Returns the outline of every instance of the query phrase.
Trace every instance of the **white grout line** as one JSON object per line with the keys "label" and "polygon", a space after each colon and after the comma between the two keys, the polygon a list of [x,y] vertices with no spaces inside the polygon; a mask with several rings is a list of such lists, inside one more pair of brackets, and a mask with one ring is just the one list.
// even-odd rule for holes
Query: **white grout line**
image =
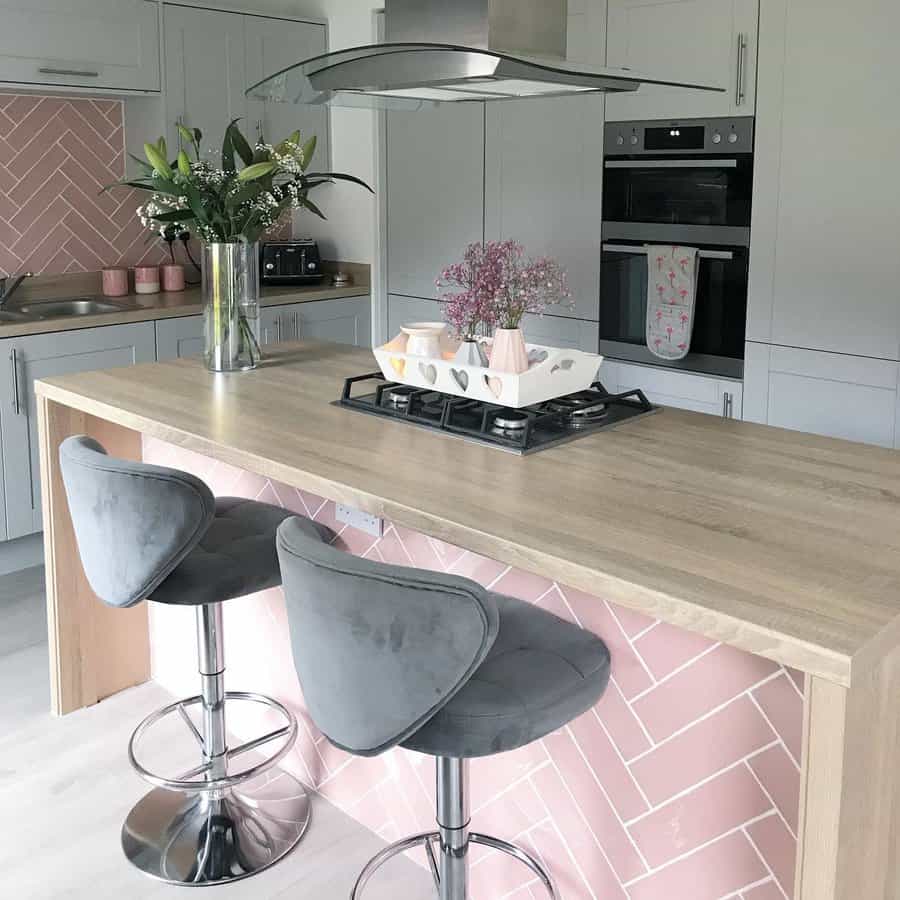
{"label": "white grout line", "polygon": [[649,800],[641,785],[631,771],[628,764],[625,760],[602,719],[594,710],[595,715],[609,742],[625,768],[634,785],[649,808],[652,808],[653,804]]}
{"label": "white grout line", "polygon": [[[749,820],[741,825],[719,834],[685,853],[668,860],[663,864],[652,870],[645,875],[640,876],[625,883],[623,887],[627,889],[636,884],[644,881],[699,853],[709,847],[739,832],[743,833],[749,838],[745,830],[747,826],[757,823],[775,815],[774,811],[770,811],[762,815]],[[764,859],[764,864],[772,877],[774,876]],[[754,850],[759,854],[758,849],[754,846]]]}
{"label": "white grout line", "polygon": [[753,696],[752,692],[748,692],[751,701],[756,707],[767,723],[778,737],[787,752],[790,759],[794,764],[799,772],[801,769],[799,762],[787,746],[779,731],[774,725],[757,699]]}
{"label": "white grout line", "polygon": [[632,704],[651,693],[657,688],[666,684],[676,676],[697,662],[723,645],[719,642],[705,649],[695,656],[680,665],[649,687],[628,699],[629,704]]}
{"label": "white grout line", "polygon": [[[633,710],[616,682],[610,679],[610,683],[612,684],[626,708],[643,733],[647,741],[650,745],[649,749],[653,749],[656,745],[656,743],[650,734],[640,716]],[[593,710],[602,723],[602,718],[597,711],[597,706]],[[629,763],[622,757],[624,762]]]}
{"label": "white grout line", "polygon": [[770,866],[765,858],[750,835],[746,830],[742,829],[745,836],[758,856],[763,865],[770,874],[775,885],[784,897],[784,900],[791,900],[783,889]]}
{"label": "white grout line", "polygon": [[[692,793],[697,789],[732,770],[746,762],[747,756],[730,764],[673,795],[655,805],[651,804],[651,809],[637,817],[625,823],[626,827],[630,827],[634,824],[672,803]],[[759,753],[778,745],[778,741],[773,742],[760,748]]]}
{"label": "white grout line", "polygon": [[745,758],[744,762],[748,770],[763,792],[769,800],[785,826],[796,842],[797,835],[787,821],[774,799],[755,772],[749,763]]}
{"label": "white grout line", "polygon": [[640,653],[636,649],[633,642],[616,616],[610,604],[605,599],[600,599],[612,619],[615,623],[631,650],[650,679],[653,685],[657,684],[657,679],[650,670]]}
{"label": "white grout line", "polygon": [[637,641],[661,624],[661,620],[657,620],[631,637],[632,641]]}

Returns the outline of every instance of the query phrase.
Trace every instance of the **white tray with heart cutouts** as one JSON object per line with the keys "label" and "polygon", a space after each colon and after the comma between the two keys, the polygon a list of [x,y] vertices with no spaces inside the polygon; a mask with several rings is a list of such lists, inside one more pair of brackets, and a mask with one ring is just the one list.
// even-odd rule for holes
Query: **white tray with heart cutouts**
{"label": "white tray with heart cutouts", "polygon": [[603,356],[572,349],[526,344],[530,365],[527,371],[517,374],[456,362],[449,353],[440,358],[410,355],[390,349],[390,345],[374,348],[374,353],[384,377],[388,380],[514,408],[525,407],[589,388],[596,379]]}

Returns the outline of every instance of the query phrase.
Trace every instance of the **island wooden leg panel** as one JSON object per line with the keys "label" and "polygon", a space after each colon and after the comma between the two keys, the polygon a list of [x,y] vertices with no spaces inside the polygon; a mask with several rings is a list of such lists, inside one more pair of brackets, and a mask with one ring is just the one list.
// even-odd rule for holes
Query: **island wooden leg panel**
{"label": "island wooden leg panel", "polygon": [[141,459],[141,438],[137,433],[38,396],[37,401],[45,555],[50,664],[51,704],[53,713],[62,715],[95,703],[119,691],[148,680],[150,674],[149,639],[146,603],[127,610],[110,609],[97,599],[84,576],[70,518],[59,465],[58,449],[64,439],[75,434],[88,434],[102,443],[111,454],[121,458]]}
{"label": "island wooden leg panel", "polygon": [[900,683],[900,650],[896,649],[875,666],[855,674],[850,689],[816,678],[808,678],[804,725],[803,778],[795,900],[900,900]]}

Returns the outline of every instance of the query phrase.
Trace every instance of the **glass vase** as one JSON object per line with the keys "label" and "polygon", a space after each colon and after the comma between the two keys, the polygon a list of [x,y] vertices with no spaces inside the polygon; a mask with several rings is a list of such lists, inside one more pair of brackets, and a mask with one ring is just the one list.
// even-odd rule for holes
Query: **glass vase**
{"label": "glass vase", "polygon": [[247,371],[256,368],[260,360],[259,339],[259,264],[258,245],[244,242],[217,242],[204,244],[202,248],[202,283],[204,314],[205,356],[207,368],[215,372]]}

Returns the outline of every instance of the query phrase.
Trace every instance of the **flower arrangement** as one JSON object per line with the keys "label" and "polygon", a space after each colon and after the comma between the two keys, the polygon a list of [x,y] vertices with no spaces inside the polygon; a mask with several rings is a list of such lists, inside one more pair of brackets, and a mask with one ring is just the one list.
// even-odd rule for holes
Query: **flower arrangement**
{"label": "flower arrangement", "polygon": [[177,124],[183,145],[193,150],[194,160],[183,147],[170,163],[165,138],[144,145],[145,160],[131,154],[143,172],[139,177],[120,181],[108,187],[124,185],[148,192],[151,196],[138,212],[144,225],[166,239],[175,231],[187,231],[206,243],[243,241],[254,244],[290,208],[304,208],[324,219],[324,214],[308,196],[315,187],[338,180],[353,182],[371,191],[367,184],[354,176],[338,173],[307,172],[317,147],[315,135],[303,142],[299,130],[274,146],[261,139],[252,149],[234,119],[226,129],[222,146],[220,168],[201,156],[202,132]]}
{"label": "flower arrangement", "polygon": [[445,318],[460,338],[471,341],[480,325],[505,329],[518,329],[525,313],[542,315],[551,304],[566,304],[572,309],[565,271],[554,261],[544,257],[532,259],[521,244],[511,240],[469,244],[462,261],[445,268],[436,282],[438,288],[461,288],[457,291],[445,293],[442,298],[447,301],[444,310]]}

